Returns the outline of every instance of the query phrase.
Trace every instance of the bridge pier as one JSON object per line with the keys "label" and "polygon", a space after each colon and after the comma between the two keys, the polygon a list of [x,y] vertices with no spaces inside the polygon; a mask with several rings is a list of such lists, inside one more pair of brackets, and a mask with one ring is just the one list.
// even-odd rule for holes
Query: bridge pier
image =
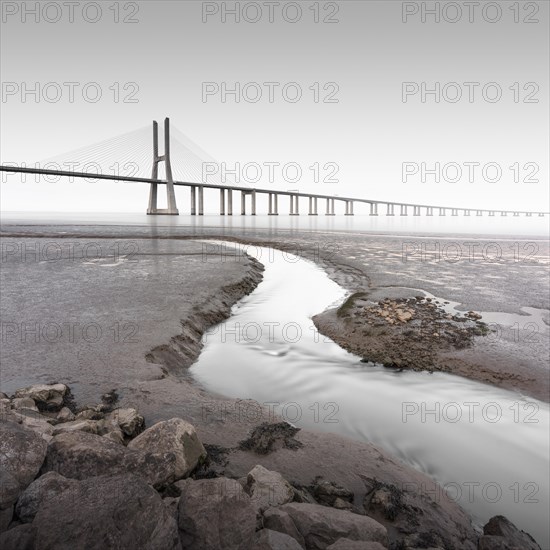
{"label": "bridge pier", "polygon": [[400,215],[403,216],[408,216],[407,207],[406,205],[400,205]]}
{"label": "bridge pier", "polygon": [[369,215],[372,216],[378,216],[378,203],[369,203],[370,209]]}
{"label": "bridge pier", "polygon": [[519,212],[514,212],[513,215],[514,216],[516,217],[519,216]]}
{"label": "bridge pier", "polygon": [[470,216],[470,210],[468,209],[464,209],[463,211],[463,215],[466,216]]}
{"label": "bridge pier", "polygon": [[224,216],[225,214],[225,194],[224,189],[220,189],[220,216]]}
{"label": "bridge pier", "polygon": [[530,212],[526,212],[526,216],[529,217],[533,216],[532,215],[532,213]]}
{"label": "bridge pier", "polygon": [[317,216],[318,214],[318,198],[316,197],[309,197],[309,215],[312,216]]}
{"label": "bridge pier", "polygon": [[493,211],[489,211],[489,216],[495,216],[495,212]]}
{"label": "bridge pier", "polygon": [[354,202],[352,201],[346,201],[345,206],[345,215],[350,216],[354,216]]}
{"label": "bridge pier", "polygon": [[164,124],[165,142],[164,144],[165,152],[163,156],[159,156],[158,151],[158,124],[155,120],[153,123],[153,163],[151,179],[158,180],[158,166],[159,162],[164,161],[165,165],[166,177],[167,209],[159,209],[157,206],[158,192],[158,183],[151,183],[149,201],[147,212],[148,215],[179,215],[176,203],[172,173],[170,158],[170,143],[169,118],[165,118]]}
{"label": "bridge pier", "polygon": [[439,208],[439,216],[446,216],[446,209],[444,208]]}
{"label": "bridge pier", "polygon": [[275,193],[269,193],[269,210],[268,215],[278,215],[278,203],[277,205],[278,199],[277,201],[278,195]]}
{"label": "bridge pier", "polygon": [[204,188],[201,184],[201,186],[199,186],[199,192],[198,203],[199,207],[198,208],[199,210],[198,215],[203,217],[204,213]]}
{"label": "bridge pier", "polygon": [[451,209],[451,215],[454,216],[458,216],[458,209],[453,209],[455,208]]}
{"label": "bridge pier", "polygon": [[289,195],[290,201],[290,214],[291,216],[295,215],[299,215],[299,196]]}
{"label": "bridge pier", "polygon": [[241,191],[241,215],[246,215],[246,204],[245,197],[246,195],[244,191]]}
{"label": "bridge pier", "polygon": [[254,189],[251,193],[251,215],[254,216],[256,215],[256,192]]}
{"label": "bridge pier", "polygon": [[396,205],[388,203],[387,205],[387,209],[386,216],[394,216],[394,206]]}
{"label": "bridge pier", "polygon": [[196,215],[196,186],[191,186],[190,189],[191,212],[191,215],[194,216]]}
{"label": "bridge pier", "polygon": [[507,216],[507,212],[505,211],[501,211],[501,216],[507,217],[505,216]]}
{"label": "bridge pier", "polygon": [[426,215],[429,216],[433,216],[433,207],[426,207]]}
{"label": "bridge pier", "polygon": [[420,216],[421,214],[421,207],[419,206],[413,206],[413,216]]}
{"label": "bridge pier", "polygon": [[232,217],[233,213],[233,206],[232,191],[231,189],[227,189],[227,215]]}
{"label": "bridge pier", "polygon": [[483,211],[481,210],[477,210],[476,212],[476,216],[481,216],[483,215]]}

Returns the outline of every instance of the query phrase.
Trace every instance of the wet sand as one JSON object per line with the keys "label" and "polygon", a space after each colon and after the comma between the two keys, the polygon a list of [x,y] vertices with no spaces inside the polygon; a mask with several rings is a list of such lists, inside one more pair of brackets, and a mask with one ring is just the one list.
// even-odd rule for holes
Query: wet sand
{"label": "wet sand", "polygon": [[[66,243],[80,244],[80,250],[93,243],[100,246],[103,258],[91,252],[87,260],[42,260],[27,256],[25,261],[9,255],[2,258],[2,313],[3,331],[1,390],[8,393],[21,386],[39,382],[62,382],[72,386],[78,403],[97,402],[100,395],[116,387],[123,406],[136,406],[149,423],[178,416],[192,422],[204,442],[229,451],[222,467],[227,476],[240,477],[258,462],[277,470],[297,484],[308,485],[317,474],[352,490],[360,499],[366,494],[365,477],[399,485],[434,486],[434,482],[372,445],[355,442],[335,435],[300,431],[296,437],[304,445],[300,450],[282,449],[261,459],[237,447],[260,422],[275,420],[256,402],[227,399],[207,393],[191,380],[186,370],[200,353],[200,336],[205,329],[229,316],[231,306],[260,282],[262,267],[247,257],[204,256],[204,244],[195,242],[187,228],[154,228],[128,227],[11,227],[3,226],[2,251],[51,243],[64,247]],[[542,252],[531,262],[510,266],[479,262],[440,264],[402,262],[403,241],[400,237],[257,231],[252,236],[209,229],[198,236],[277,247],[318,262],[333,279],[351,292],[365,292],[372,301],[418,294],[422,290],[462,304],[463,310],[517,312],[526,306],[543,310],[541,319],[548,321],[547,273],[548,243],[540,241]],[[500,338],[490,344],[477,336],[472,346],[461,350],[443,350],[453,368],[450,372],[517,390],[548,402],[547,337],[531,347],[527,356],[521,343]],[[436,506],[466,549],[476,537],[466,514],[443,493]],[[31,329],[38,322],[42,331],[50,323],[86,326],[87,338],[40,336],[38,342]],[[349,330],[345,327],[331,335],[340,345],[353,347],[343,336]],[[22,343],[23,323],[30,323],[26,341]],[[428,508],[431,498],[422,495]],[[95,340],[98,325],[102,336]],[[333,310],[320,316],[337,315]],[[548,334],[547,323],[540,332]]]}

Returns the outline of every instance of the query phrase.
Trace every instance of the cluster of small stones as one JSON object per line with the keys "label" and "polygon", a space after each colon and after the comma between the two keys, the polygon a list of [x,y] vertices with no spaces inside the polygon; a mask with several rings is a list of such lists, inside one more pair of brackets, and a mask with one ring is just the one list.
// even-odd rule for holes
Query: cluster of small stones
{"label": "cluster of small stones", "polygon": [[443,337],[458,348],[468,344],[473,336],[479,336],[487,334],[489,330],[486,324],[481,321],[482,315],[473,311],[469,311],[464,314],[457,313],[453,315],[446,312],[443,306],[450,303],[419,296],[413,298],[385,299],[374,305],[367,305],[355,311],[358,316],[369,319],[373,326],[382,326],[393,325],[399,327],[408,327],[412,330],[406,334],[411,337],[415,328],[420,335],[438,338]]}
{"label": "cluster of small stones", "polygon": [[[379,521],[403,518],[415,525],[415,509],[407,504],[404,493],[392,486],[369,479],[370,488],[363,502],[358,504],[353,493],[334,483],[318,477],[307,487],[292,485],[279,473],[257,464],[245,477],[237,479],[227,477],[210,463],[223,461],[224,448],[210,447],[208,453],[191,424],[179,418],[159,422],[148,428],[135,408],[115,408],[117,397],[114,392],[104,395],[99,405],[76,409],[68,387],[61,384],[31,386],[20,390],[10,397],[0,392],[0,549],[5,550],[35,550],[59,548],[84,548],[88,549],[121,548],[167,550],[195,549],[262,550],[370,550],[421,548],[446,549],[451,547],[442,535],[432,532],[415,532],[391,543],[387,528]],[[481,550],[514,547],[535,550],[540,549],[530,536],[518,530],[505,517],[497,516],[488,523],[477,547]],[[240,446],[259,456],[274,450],[277,438],[288,448],[300,449],[293,437],[298,429],[288,429],[282,424],[258,426]]]}

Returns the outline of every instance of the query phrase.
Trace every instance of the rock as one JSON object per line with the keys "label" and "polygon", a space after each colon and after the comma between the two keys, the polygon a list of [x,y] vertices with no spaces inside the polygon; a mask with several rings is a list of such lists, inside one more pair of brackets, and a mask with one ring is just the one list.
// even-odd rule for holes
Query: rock
{"label": "rock", "polygon": [[17,497],[32,481],[38,473],[46,455],[47,445],[43,438],[35,432],[24,428],[12,422],[0,422],[0,481],[0,509],[5,509],[12,505]]}
{"label": "rock", "polygon": [[59,412],[57,415],[57,420],[60,422],[70,422],[74,420],[75,420],[75,416],[73,412],[67,407],[63,407]]}
{"label": "rock", "polygon": [[13,516],[14,506],[10,505],[9,507],[3,510],[0,510],[0,533],[6,531],[12,520]]}
{"label": "rock", "polygon": [[115,409],[110,415],[110,416],[117,424],[125,435],[129,437],[134,437],[143,431],[145,425],[143,416],[139,415],[137,409],[132,408]]}
{"label": "rock", "polygon": [[271,506],[278,506],[292,501],[294,497],[294,489],[278,472],[270,471],[260,465],[256,465],[247,475],[246,482],[244,486],[244,490],[249,496],[258,513],[261,513]]}
{"label": "rock", "polygon": [[63,384],[55,384],[51,385],[40,384],[16,390],[15,397],[18,398],[28,397],[33,399],[40,410],[52,410],[56,411],[62,409],[64,397],[68,390],[67,386]]}
{"label": "rock", "polygon": [[28,397],[23,397],[19,398],[14,398],[11,403],[14,409],[28,409],[38,411],[38,409],[35,402],[32,398]]}
{"label": "rock", "polygon": [[124,435],[122,431],[120,430],[116,430],[118,431],[111,431],[104,434],[101,436],[118,444],[124,445],[125,444]]}
{"label": "rock", "polygon": [[333,544],[327,547],[327,550],[386,550],[385,547],[378,542],[369,542],[355,541],[350,539],[342,538]]}
{"label": "rock", "polygon": [[38,510],[43,503],[73,486],[78,481],[66,478],[53,471],[45,474],[37,479],[29,485],[19,498],[16,505],[16,513],[19,519],[24,523],[28,523],[32,522]]}
{"label": "rock", "polygon": [[0,547],[3,550],[35,550],[33,533],[32,532],[32,526],[28,524],[26,525],[19,525],[0,534]]}
{"label": "rock", "polygon": [[353,501],[354,496],[352,492],[330,481],[324,481],[320,479],[316,479],[312,486],[312,492],[317,502],[330,506],[334,506],[341,509],[350,508]]}
{"label": "rock", "polygon": [[148,483],[156,487],[161,487],[173,481],[176,464],[176,457],[171,453],[149,453],[137,450],[129,450],[125,447],[104,437],[80,431],[61,433],[54,437],[48,446],[46,458],[43,468],[44,472],[55,471],[66,477],[80,480],[97,476],[130,472],[142,478]]}
{"label": "rock", "polygon": [[[384,546],[388,546],[388,535],[385,527],[370,517],[315,504],[289,503],[281,506],[276,509],[268,509],[264,514],[264,526],[268,528],[281,531],[293,536],[293,531],[297,530],[307,550],[323,550],[341,538],[348,538],[354,540],[368,542],[379,542]],[[288,516],[294,527],[290,533],[281,527],[284,513]],[[276,512],[277,517],[273,517]]]}
{"label": "rock", "polygon": [[94,408],[87,408],[77,413],[75,417],[76,420],[101,420],[105,417],[103,413],[97,411],[94,406]]}
{"label": "rock", "polygon": [[147,451],[153,449],[158,453],[171,453],[175,455],[176,461],[173,481],[188,476],[206,456],[206,450],[198,438],[195,429],[190,423],[178,418],[174,418],[156,424],[146,430],[128,444],[128,449]]}
{"label": "rock", "polygon": [[43,503],[35,517],[32,526],[35,540],[40,541],[40,550],[69,549],[104,550],[105,548],[167,550],[180,550],[181,546],[178,538],[177,523],[163,503],[160,495],[140,478],[131,474],[104,476],[87,479],[76,483],[66,490]]}
{"label": "rock", "polygon": [[28,409],[13,410],[10,419],[12,422],[20,424],[24,427],[40,435],[47,443],[53,435],[53,427],[46,417],[42,416],[39,412]]}
{"label": "rock", "polygon": [[267,529],[262,529],[256,533],[256,537],[252,549],[255,550],[302,550],[302,547],[295,539],[284,533]]}
{"label": "rock", "polygon": [[540,546],[536,542],[528,533],[520,530],[504,516],[493,516],[483,528],[483,536],[480,538],[478,546],[479,550],[540,550]]}
{"label": "rock", "polygon": [[97,421],[91,420],[78,420],[66,422],[58,425],[54,427],[53,432],[53,436],[63,433],[78,431],[81,431],[93,434],[99,434],[99,427]]}
{"label": "rock", "polygon": [[249,438],[239,443],[240,450],[249,450],[259,454],[268,454],[280,448],[286,448],[295,450],[302,447],[302,443],[293,437],[301,430],[286,422],[274,423],[268,423],[266,422],[254,428]]}
{"label": "rock", "polygon": [[214,479],[193,480],[189,479],[177,484],[183,488],[178,508],[179,517],[178,522],[182,547],[200,550],[246,550],[252,547],[255,532],[256,520],[256,511],[249,497],[243,490],[240,484],[235,480],[221,477]]}

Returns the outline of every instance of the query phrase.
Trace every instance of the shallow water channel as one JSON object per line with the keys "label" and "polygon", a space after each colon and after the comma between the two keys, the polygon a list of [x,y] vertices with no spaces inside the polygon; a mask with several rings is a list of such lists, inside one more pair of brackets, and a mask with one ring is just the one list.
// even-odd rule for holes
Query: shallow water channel
{"label": "shallow water channel", "polygon": [[347,293],[312,262],[269,248],[248,247],[247,252],[265,265],[264,279],[253,293],[236,304],[229,319],[209,330],[204,337],[205,348],[192,368],[193,377],[209,391],[234,398],[250,398],[264,404],[296,426],[341,434],[357,440],[372,442],[439,482],[450,497],[457,500],[481,525],[494,515],[504,514],[520,528],[532,534],[543,548],[549,547],[548,523],[549,511],[549,404],[509,391],[444,373],[400,372],[366,364],[315,330],[311,317],[344,299]]}

